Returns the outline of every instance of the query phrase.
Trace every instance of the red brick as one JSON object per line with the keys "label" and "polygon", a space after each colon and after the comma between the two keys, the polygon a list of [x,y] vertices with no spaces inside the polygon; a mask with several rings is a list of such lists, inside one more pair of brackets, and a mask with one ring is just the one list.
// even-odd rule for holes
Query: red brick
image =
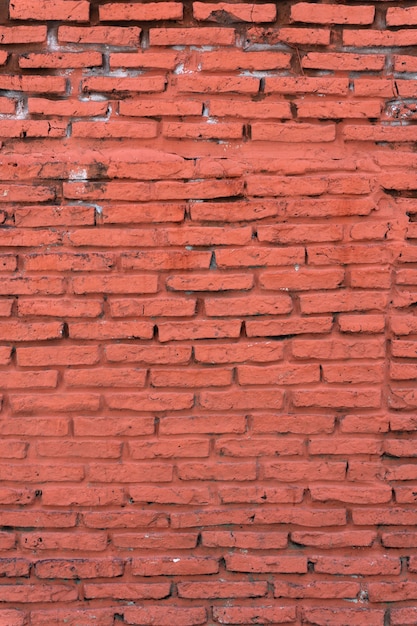
{"label": "red brick", "polygon": [[365,390],[361,388],[349,390],[341,389],[335,389],[330,387],[329,389],[318,389],[310,391],[293,391],[293,402],[295,407],[310,407],[314,406],[326,408],[378,408],[381,404],[381,392],[377,389],[369,389]]}
{"label": "red brick", "polygon": [[240,334],[241,324],[239,320],[227,321],[198,320],[191,322],[163,322],[158,324],[159,336],[160,342],[188,340],[208,339],[219,338],[237,338]]}
{"label": "red brick", "polygon": [[42,579],[57,578],[63,578],[67,579],[78,578],[89,578],[122,576],[124,567],[122,560],[110,559],[95,560],[85,559],[51,559],[35,562],[35,573],[37,577]]}
{"label": "red brick", "polygon": [[316,581],[304,585],[284,582],[276,582],[274,585],[274,597],[281,598],[316,598],[323,599],[348,598],[355,599],[360,591],[360,585],[356,582],[334,582]]}
{"label": "red brick", "polygon": [[107,359],[111,362],[132,362],[136,363],[141,362],[148,364],[156,364],[154,365],[169,364],[188,363],[191,356],[191,348],[187,346],[141,346],[130,344],[114,344],[106,346],[106,353]]}
{"label": "red brick", "polygon": [[[364,71],[380,71],[384,68],[385,60],[385,55],[373,55],[365,54],[363,55],[351,53],[315,53],[311,52],[302,58],[302,68],[343,71],[353,71],[357,72]],[[381,111],[377,102],[374,103],[376,115],[370,115],[367,117],[377,117]],[[314,111],[310,117],[315,117]]]}
{"label": "red brick", "polygon": [[[107,92],[113,94],[120,92],[136,92],[141,93],[160,92],[164,91],[165,83],[165,78],[162,76],[146,77],[108,77],[94,76],[83,80],[81,84],[81,89],[83,93],[99,92]],[[133,132],[134,124],[127,122],[114,122],[114,136],[130,136],[129,134],[120,134],[123,131],[119,130],[119,135],[117,135],[117,129],[124,129],[123,133]],[[85,126],[79,126],[79,136],[89,136],[88,132],[93,132],[93,136],[96,131],[82,130]],[[145,135],[138,133],[136,137],[152,137],[156,135]],[[155,127],[153,124],[149,123],[144,127],[154,129]],[[96,123],[93,127],[93,129],[101,128],[100,123]],[[96,136],[101,136],[97,130]],[[85,122],[85,124],[93,124],[90,122]],[[105,132],[104,127],[102,132]]]}
{"label": "red brick", "polygon": [[15,209],[15,224],[19,226],[28,227],[60,226],[81,225],[94,225],[94,207],[76,207],[66,206],[64,207],[20,207]]}
{"label": "red brick", "polygon": [[26,270],[33,271],[81,271],[91,270],[95,271],[100,270],[104,271],[109,270],[113,267],[114,263],[113,255],[104,253],[75,253],[60,252],[56,253],[37,254],[33,253],[22,256]]}
{"label": "red brick", "polygon": [[267,591],[267,586],[266,582],[228,582],[222,581],[221,583],[208,581],[206,582],[182,582],[178,584],[178,591],[179,597],[191,599],[206,598],[245,598],[262,597],[266,595]]}
{"label": "red brick", "polygon": [[102,315],[103,306],[101,301],[97,300],[84,300],[80,301],[61,298],[57,299],[29,299],[19,298],[18,305],[18,316],[31,316],[29,315],[56,317],[83,317],[87,318],[96,317]]}
{"label": "red brick", "polygon": [[180,369],[175,370],[171,369],[151,370],[150,379],[151,386],[156,387],[197,387],[226,386],[230,385],[232,381],[232,370],[223,368],[211,369],[189,369],[187,378],[184,378],[184,371]]}
{"label": "red brick", "polygon": [[5,389],[13,389],[38,388],[42,389],[49,388],[54,388],[57,386],[58,374],[56,371],[9,371],[7,376],[2,383],[2,387]]}
{"label": "red brick", "polygon": [[221,392],[205,391],[200,393],[200,404],[204,409],[219,410],[259,409],[277,409],[282,408],[284,397],[284,392],[280,390],[264,389],[255,392],[248,390],[226,391]]}
{"label": "red brick", "polygon": [[339,487],[311,485],[310,490],[311,497],[313,501],[324,502],[331,500],[337,500],[340,502],[348,502],[358,504],[380,504],[384,502],[390,502],[392,495],[392,490],[388,485],[372,486],[372,493],[366,493],[362,487]]}
{"label": "red brick", "polygon": [[69,458],[76,457],[105,458],[120,458],[121,454],[121,444],[116,441],[103,441],[99,442],[91,441],[67,441],[62,439],[58,442],[39,442],[36,446],[36,451],[38,456],[55,457],[65,457]]}
{"label": "red brick", "polygon": [[188,46],[221,45],[233,45],[235,41],[235,31],[231,28],[204,28],[206,27],[192,28],[151,28],[149,35],[151,46],[174,46],[184,45]]}
{"label": "red brick", "polygon": [[276,415],[256,415],[252,416],[252,428],[255,433],[294,433],[313,434],[323,432],[331,433],[334,429],[334,418],[329,416],[313,415],[281,415],[277,416]]}
{"label": "red brick", "polygon": [[13,309],[14,300],[10,299],[8,300],[1,300],[0,303],[0,316],[3,317],[10,317],[12,314],[12,307]]}
{"label": "red brick", "polygon": [[263,606],[243,607],[236,606],[228,608],[214,607],[213,612],[214,619],[221,624],[245,624],[250,623],[254,624],[277,623],[275,624],[293,622],[296,618],[296,611],[295,607],[280,607],[264,605]]}
{"label": "red brick", "polygon": [[12,412],[16,414],[28,414],[48,412],[56,412],[60,413],[86,411],[94,411],[98,410],[100,403],[100,396],[92,393],[76,394],[62,394],[48,395],[14,395],[9,397]]}
{"label": "red brick", "polygon": [[2,277],[2,283],[0,287],[0,295],[49,295],[62,294],[64,290],[63,279],[61,278],[43,277],[32,277],[15,275],[12,277]]}
{"label": "red brick", "polygon": [[19,65],[21,68],[40,69],[59,69],[91,67],[103,65],[102,55],[98,52],[87,52],[83,53],[28,53],[21,56],[19,60]]}
{"label": "red brick", "polygon": [[349,433],[358,432],[371,433],[388,432],[390,424],[388,416],[383,416],[373,415],[368,418],[364,418],[363,416],[355,415],[350,415],[344,417],[340,425],[341,432]]}
{"label": "red brick", "polygon": [[11,26],[0,26],[0,38],[2,45],[25,43],[25,44],[36,43],[42,43],[46,41],[47,30],[47,26],[26,26],[15,25]]}
{"label": "red brick", "polygon": [[59,350],[53,347],[48,347],[18,348],[17,353],[17,361],[20,366],[41,366],[74,365],[92,365],[98,362],[98,349],[94,346],[77,346],[73,345],[70,347],[60,346]]}
{"label": "red brick", "polygon": [[190,275],[186,274],[180,275],[169,276],[166,281],[167,289],[171,291],[184,291],[188,292],[201,291],[221,291],[238,290],[243,291],[250,290],[253,286],[253,278],[245,274],[231,274],[214,276],[211,274],[194,274]]}
{"label": "red brick", "polygon": [[132,571],[133,575],[146,577],[155,576],[159,576],[164,574],[173,575],[191,575],[214,574],[218,572],[219,568],[218,559],[211,557],[198,557],[190,557],[174,558],[170,557],[148,558],[134,558],[132,562]]}
{"label": "red brick", "polygon": [[162,133],[166,138],[209,139],[241,139],[243,136],[243,127],[242,123],[234,122],[212,124],[208,122],[204,123],[194,123],[168,122],[162,125]]}
{"label": "red brick", "polygon": [[[25,488],[23,489],[17,489],[8,487],[4,487],[0,489],[0,500],[1,504],[11,505],[15,504],[24,505],[28,505],[33,503],[35,499],[36,495],[34,490]],[[22,458],[27,455],[23,454],[18,455],[14,454],[13,457],[16,458]],[[10,450],[16,442],[10,442]],[[7,456],[2,454],[1,456]]]}
{"label": "red brick", "polygon": [[362,101],[352,102],[327,100],[319,101],[304,101],[296,101],[297,109],[297,113],[299,118],[337,119],[346,118],[375,118],[379,116],[381,112],[381,104],[377,101]]}
{"label": "red brick", "polygon": [[[19,418],[19,420],[8,420],[0,423],[0,432],[2,435],[35,436],[60,436],[68,434],[68,421],[64,418],[38,418]],[[83,475],[81,468],[75,468],[75,476]]]}
{"label": "red brick", "polygon": [[72,137],[87,138],[91,139],[96,138],[100,139],[116,137],[117,138],[129,138],[133,137],[137,139],[145,139],[157,137],[157,125],[154,121],[139,122],[117,121],[101,121],[97,122],[89,121],[81,121],[72,123]]}
{"label": "red brick", "polygon": [[152,2],[145,4],[121,3],[111,3],[99,7],[99,17],[101,21],[136,21],[169,20],[181,20],[183,16],[183,5],[179,2]]}
{"label": "red brick", "polygon": [[[207,504],[211,501],[212,497],[207,486],[192,487],[176,486],[150,486],[134,485],[129,488],[129,493],[131,500],[135,503],[145,503],[150,501],[160,504]],[[155,543],[154,547],[169,547],[178,548],[179,546],[175,539],[177,535],[170,538],[165,536],[154,536],[153,541],[151,536],[146,537],[139,540],[135,540],[134,544],[141,544],[136,547],[151,547]],[[118,543],[127,547],[125,542],[124,544],[121,537]],[[185,543],[189,544],[189,539],[185,539]],[[153,454],[152,446],[149,453]],[[198,538],[195,536],[194,545]],[[174,544],[169,546],[170,541]]]}
{"label": "red brick", "polygon": [[244,248],[230,248],[217,250],[215,254],[218,267],[222,269],[226,268],[253,267],[262,267],[299,264],[303,264],[305,257],[304,249],[300,247],[278,248],[262,248],[248,246]]}
{"label": "red brick", "polygon": [[295,543],[301,545],[314,547],[322,549],[330,549],[344,547],[368,547],[373,544],[377,537],[377,533],[373,531],[362,531],[358,530],[348,531],[346,530],[342,532],[296,531],[291,533],[291,540]]}
{"label": "red brick", "polygon": [[[102,506],[123,505],[125,500],[123,490],[119,487],[113,487],[109,488],[103,487],[90,487],[83,489],[80,486],[76,487],[50,487],[46,486],[42,491],[42,502],[47,506]],[[87,541],[86,549],[91,549]],[[46,456],[55,456],[51,454]]]}
{"label": "red brick", "polygon": [[357,359],[365,358],[370,359],[383,358],[385,354],[384,349],[384,341],[376,339],[363,340],[362,338],[356,339],[345,339],[341,338],[336,340],[331,339],[309,340],[293,340],[292,345],[292,350],[293,354],[296,358],[317,359],[333,360],[354,358]]}
{"label": "red brick", "polygon": [[[92,481],[105,483],[124,482],[130,483],[141,482],[170,482],[172,479],[172,467],[167,465],[157,464],[147,464],[149,465],[124,463],[119,465],[111,464],[91,464],[89,471],[89,476]],[[135,522],[142,520],[142,525],[146,525],[154,519],[153,512],[148,515],[145,512],[140,514]],[[101,518],[97,522],[103,524],[106,529],[109,522],[109,518],[105,519]],[[117,528],[117,521],[121,514],[116,514],[115,521],[115,525]],[[131,514],[127,513],[128,519]],[[157,515],[155,520],[159,519]]]}
{"label": "red brick", "polygon": [[241,433],[245,431],[245,418],[241,416],[229,416],[227,420],[222,417],[213,416],[207,417],[171,417],[161,418],[160,427],[161,434],[199,434],[210,433],[214,434],[227,433]]}
{"label": "red brick", "polygon": [[[0,80],[0,89],[26,92],[33,93],[48,93],[64,94],[66,89],[66,81],[64,77],[56,76],[46,76],[26,75],[22,76],[16,75],[1,75]],[[47,130],[49,124],[45,123],[40,126]],[[3,123],[9,120],[2,120],[2,123],[5,129],[8,125]]]}
{"label": "red brick", "polygon": [[266,43],[270,45],[274,45],[282,42],[287,44],[310,45],[320,45],[327,46],[330,42],[330,30],[322,28],[285,28],[287,27],[277,29],[271,28],[251,27],[248,31],[248,38],[251,43]]}
{"label": "red brick", "polygon": [[[103,208],[102,218],[103,222],[108,224],[129,223],[147,223],[170,222],[181,222],[184,220],[185,204],[163,203],[150,204],[138,206],[136,215],[132,205],[111,205]],[[139,252],[137,256],[139,260],[141,256]]]}
{"label": "red brick", "polygon": [[[254,94],[258,92],[259,86],[259,79],[245,76],[241,77],[230,76],[226,78],[215,76],[206,76],[205,75],[192,77],[186,76],[181,76],[176,79],[175,85],[180,93],[199,93],[204,94],[233,93]],[[208,29],[212,33],[214,29]]]}
{"label": "red brick", "polygon": [[[135,52],[118,52],[110,54],[109,60],[111,68],[118,67],[131,68],[143,67],[155,69],[161,69],[174,70],[179,59],[179,55],[177,51],[164,50],[160,51],[139,50]],[[136,106],[139,110],[141,104],[147,103],[135,102],[119,102],[119,113],[126,115],[135,113],[129,113],[130,110],[136,111]],[[142,5],[133,5],[143,10],[145,7]],[[156,106],[165,104],[163,102],[159,103],[155,102]],[[100,10],[103,10],[110,5],[104,5]],[[172,101],[167,104],[175,106]],[[200,105],[198,112],[202,109]]]}
{"label": "red brick", "polygon": [[56,512],[46,511],[42,512],[38,511],[12,511],[2,510],[0,515],[1,522],[3,526],[9,526],[26,527],[30,526],[42,528],[70,528],[76,526],[76,514],[65,512]]}
{"label": "red brick", "polygon": [[273,124],[258,122],[252,123],[252,139],[255,141],[271,141],[291,143],[294,142],[298,143],[331,142],[335,140],[335,127],[332,123],[325,126],[299,123],[297,124]]}
{"label": "red brick", "polygon": [[416,140],[417,135],[412,127],[380,126],[365,126],[361,125],[355,126],[351,125],[344,128],[343,135],[346,140],[359,141],[368,141],[407,142],[411,142]]}
{"label": "red brick", "polygon": [[171,626],[176,620],[180,620],[181,626],[199,626],[206,623],[207,617],[205,608],[201,607],[185,608],[181,606],[153,606],[147,605],[146,608],[132,607],[125,607],[123,611],[124,617],[124,621],[128,624],[132,624],[136,626],[148,626],[150,618],[156,624],[160,626]]}
{"label": "red brick", "polygon": [[86,44],[100,44],[104,45],[136,48],[139,44],[139,40],[141,29],[136,27],[101,26],[85,27],[59,26],[58,31],[58,41],[63,43]]}
{"label": "red brick", "polygon": [[395,71],[400,72],[415,72],[417,69],[417,61],[414,56],[402,55],[394,55],[394,67]]}
{"label": "red brick", "polygon": [[354,287],[374,289],[387,289],[391,280],[390,270],[382,267],[383,268],[375,268],[371,275],[362,268],[352,268],[349,273],[349,281],[351,286]]}
{"label": "red brick", "polygon": [[[152,117],[167,115],[200,115],[202,108],[202,103],[198,101],[189,99],[177,101],[167,100],[141,100],[130,99],[119,103],[119,114],[127,116]],[[136,61],[132,58],[131,64],[135,66],[148,63],[159,69],[162,65],[164,67],[170,63],[169,59],[165,60],[144,60],[140,58]],[[120,54],[115,54],[110,57],[112,63],[112,58],[115,58],[114,64],[118,63],[117,58]],[[157,59],[163,53],[157,53]],[[120,62],[124,61],[125,54],[123,54],[123,58]],[[125,66],[129,66],[127,61],[125,61]],[[176,65],[174,60],[171,65]]]}
{"label": "red brick", "polygon": [[[239,180],[225,180],[194,181],[186,183],[177,181],[148,183],[144,182],[134,183],[111,182],[106,185],[93,183],[64,183],[64,195],[69,198],[77,200],[118,200],[122,194],[126,201],[145,201],[186,199],[190,197],[205,199],[224,197],[232,197],[240,195],[243,190],[243,182]],[[185,238],[183,233],[171,229],[165,232],[153,231],[148,232],[148,245],[165,245],[169,243],[180,245],[181,239],[189,244],[202,245]],[[115,237],[113,245],[124,245],[116,230],[109,234]],[[143,241],[142,245],[146,245],[145,231],[131,231],[133,235],[140,236]],[[190,227],[187,231],[188,234],[193,233],[202,234],[200,229]],[[223,242],[233,244],[233,239]],[[239,239],[235,244],[239,245],[242,243]],[[225,235],[230,237],[230,233],[222,233]],[[102,238],[105,233],[101,232]],[[211,232],[216,232],[213,228]]]}
{"label": "red brick", "polygon": [[90,322],[74,322],[70,324],[69,331],[70,337],[74,339],[95,339],[99,340],[106,339],[130,339],[134,338],[151,339],[153,335],[153,324],[146,322],[129,322],[119,321],[115,322],[105,321],[100,321],[93,324]]}
{"label": "red brick", "polygon": [[[282,290],[286,291],[333,289],[340,287],[344,279],[344,270],[338,268],[321,270],[313,269],[302,267],[295,267],[284,271],[265,272],[260,275],[260,285],[265,289]],[[315,296],[302,296],[302,313],[326,312],[334,310],[330,308],[324,311],[319,310],[321,307],[316,307],[317,311],[304,311],[304,297],[311,299]],[[334,294],[327,294],[325,300],[320,293],[320,299],[323,304],[322,308],[326,309],[326,302],[335,298]],[[342,298],[337,293],[336,298]]]}
{"label": "red brick", "polygon": [[209,441],[195,439],[195,440],[184,439],[180,442],[154,441],[141,442],[136,444],[132,442],[129,445],[129,451],[132,458],[137,460],[147,458],[198,457],[207,457],[209,454]]}
{"label": "red brick", "polygon": [[233,344],[226,344],[218,343],[215,345],[196,345],[194,349],[196,362],[204,363],[239,363],[247,361],[260,363],[281,360],[283,356],[283,346],[270,341],[268,342],[256,342]]}
{"label": "red brick", "polygon": [[194,404],[194,397],[192,393],[157,393],[159,392],[148,393],[144,393],[107,394],[105,398],[107,404],[110,409],[121,410],[146,411],[164,411],[190,409]]}
{"label": "red brick", "polygon": [[25,615],[22,611],[11,609],[0,610],[0,623],[2,623],[6,626],[24,626],[26,620]]}
{"label": "red brick", "polygon": [[[168,596],[170,592],[170,585],[164,582],[162,583],[87,583],[85,586],[85,596],[87,599],[108,598],[121,600],[156,599],[162,599]],[[112,617],[113,620],[113,612]]]}
{"label": "red brick", "polygon": [[339,292],[328,294],[324,300],[322,294],[300,295],[300,307],[303,314],[355,311],[374,310],[385,310],[388,302],[388,298],[386,294],[373,291],[357,291],[341,290]]}
{"label": "red brick", "polygon": [[115,418],[97,417],[76,417],[73,419],[74,427],[74,432],[76,436],[137,436],[153,434],[155,428],[154,423],[154,419],[150,417],[144,417],[140,418],[136,417],[119,417]]}
{"label": "red brick", "polygon": [[[325,192],[328,187],[328,182],[321,177],[305,177],[302,183],[299,179],[285,177],[269,176],[248,176],[247,183],[248,195],[259,196],[286,196],[306,194],[319,195]],[[289,138],[284,138],[285,142]],[[286,127],[289,125],[282,125]]]}
{"label": "red brick", "polygon": [[414,510],[404,509],[392,507],[388,509],[371,509],[367,508],[359,509],[354,509],[352,513],[353,517],[353,523],[359,525],[376,525],[374,524],[406,526],[414,525],[416,516]]}
{"label": "red brick", "polygon": [[[258,52],[253,52],[228,49],[210,52],[204,52],[200,58],[201,66],[204,71],[222,71],[245,70],[250,71],[275,70],[278,68],[287,68],[290,64],[291,56],[287,53],[276,51],[270,52],[266,51]],[[233,101],[221,101],[213,100],[210,105],[210,111],[216,104],[226,106],[226,102],[232,111]],[[285,102],[281,102],[276,105],[286,111]],[[255,9],[261,5],[251,5]],[[236,110],[234,115],[239,114]],[[250,105],[250,103],[245,103],[245,105]],[[218,4],[211,6],[219,6]]]}
{"label": "red brick", "polygon": [[287,573],[285,574],[297,573],[302,574],[307,572],[307,561],[305,557],[301,556],[255,556],[236,553],[232,555],[226,555],[226,569],[230,571],[239,572],[274,573]]}
{"label": "red brick", "polygon": [[318,626],[343,626],[348,623],[351,626],[362,626],[365,620],[368,626],[383,626],[384,622],[384,610],[370,609],[358,609],[354,608],[350,609],[342,608],[322,608],[318,607],[310,608],[303,608],[303,617],[306,622]]}
{"label": "red brick", "polygon": [[324,24],[355,24],[366,25],[373,23],[375,12],[375,8],[370,6],[351,6],[335,5],[320,5],[314,8],[311,3],[300,2],[292,6],[291,11],[291,20],[295,22],[302,22]]}
{"label": "red brick", "polygon": [[113,274],[109,275],[80,276],[72,279],[72,289],[75,294],[102,293],[146,294],[149,293],[156,293],[158,290],[158,281],[157,276],[141,275],[132,275],[126,276]]}
{"label": "red brick", "polygon": [[123,269],[152,270],[173,270],[177,269],[181,270],[194,269],[208,269],[210,264],[211,256],[211,252],[201,251],[190,251],[186,250],[181,252],[166,250],[142,250],[138,252],[123,253],[121,257],[121,264]]}
{"label": "red brick", "polygon": [[319,93],[327,95],[346,95],[348,92],[348,80],[343,78],[311,77],[302,76],[300,77],[267,77],[265,80],[265,93],[280,93],[284,94],[311,93]]}
{"label": "red brick", "polygon": [[345,30],[343,34],[343,44],[346,46],[371,47],[390,47],[413,46],[416,42],[416,32],[412,29],[402,29],[398,31],[378,30],[370,30],[365,33],[361,30]]}
{"label": "red brick", "polygon": [[[137,548],[153,550],[158,549],[191,549],[196,547],[198,537],[198,533],[194,532],[174,533],[170,532],[168,533],[137,533],[133,534],[125,533],[121,534],[113,533],[112,538],[112,542],[115,546],[128,549]],[[164,597],[169,595],[169,585],[165,583],[162,591]],[[116,588],[119,587],[122,594],[123,585],[115,585]],[[130,594],[134,593],[134,588],[137,584],[133,584]],[[138,585],[138,592],[141,590]],[[137,487],[134,489],[141,489]]]}
{"label": "red brick", "polygon": [[77,601],[78,595],[76,587],[72,585],[64,584],[28,584],[24,585],[18,584],[4,586],[2,597],[4,602],[17,603],[30,603],[69,602]]}
{"label": "red brick", "polygon": [[310,264],[315,265],[342,264],[356,264],[360,258],[361,264],[380,264],[388,262],[394,257],[394,250],[387,247],[365,244],[353,244],[349,245],[336,247],[328,246],[313,246],[309,248],[308,252]]}
{"label": "red brick", "polygon": [[16,543],[16,534],[12,532],[8,531],[10,532],[1,532],[0,535],[0,542],[1,550],[8,550],[15,549]]}
{"label": "red brick", "polygon": [[293,309],[291,298],[285,294],[274,296],[247,296],[244,298],[205,298],[205,309],[206,313],[209,317],[216,316],[254,315],[277,314],[289,313]]}
{"label": "red brick", "polygon": [[407,608],[393,608],[390,612],[390,617],[392,626],[412,626],[415,622],[417,618],[417,609],[412,607]]}
{"label": "red brick", "polygon": [[178,465],[178,473],[181,480],[212,480],[221,481],[223,480],[238,481],[255,480],[256,476],[256,468],[254,462],[240,463],[221,463],[211,464],[208,462],[204,463],[194,462],[183,462]]}
{"label": "red brick", "polygon": [[415,7],[402,8],[398,7],[387,8],[387,14],[386,18],[388,26],[393,27],[391,26],[415,25],[417,22],[417,11]]}
{"label": "red brick", "polygon": [[296,225],[282,224],[270,226],[259,226],[257,230],[259,241],[271,243],[288,244],[298,244],[311,242],[340,241],[343,237],[343,226],[336,224],[329,225],[321,224]]}
{"label": "red brick", "polygon": [[3,626],[124,624],[202,626],[207,623],[301,623],[332,626],[415,624],[416,524],[416,432],[417,241],[416,156],[410,148],[416,133],[415,7],[399,3],[333,2],[201,2],[117,0],[57,0],[55,14],[47,1],[18,0],[0,9],[0,132],[2,136],[0,172],[0,362],[3,384],[0,419],[0,573],[9,583],[2,586],[0,621]]}
{"label": "red brick", "polygon": [[62,336],[63,328],[63,324],[59,322],[29,322],[25,323],[21,322],[9,321],[11,322],[0,322],[0,340],[5,341],[14,341],[18,342],[23,341],[42,341],[52,339],[60,339]]}
{"label": "red brick", "polygon": [[281,365],[270,365],[266,367],[250,366],[242,366],[238,367],[238,380],[240,385],[280,384],[284,385],[293,384],[311,383],[320,381],[320,375],[319,366],[314,364],[302,365],[294,365],[285,364]]}
{"label": "red brick", "polygon": [[361,573],[359,575],[398,575],[400,572],[400,563],[399,558],[390,558],[385,555],[381,557],[364,558],[354,557],[347,557],[343,558],[330,556],[319,556],[313,559],[315,571],[319,573],[336,574],[345,574],[349,575]]}
{"label": "red brick", "polygon": [[15,0],[10,5],[9,13],[11,19],[32,20],[37,20],[41,21],[50,20],[77,21],[88,21],[89,17],[89,4],[87,1],[59,0],[52,8],[46,0],[39,0],[35,2],[32,0]]}
{"label": "red brick", "polygon": [[[286,548],[288,541],[288,537],[286,532],[271,532],[219,531],[203,531],[201,537],[203,545],[209,547],[226,547],[231,548],[235,547],[243,549],[269,549]],[[239,591],[247,587],[247,583],[233,583],[229,586],[234,589],[237,594],[235,597],[239,597]],[[201,588],[200,583],[186,583],[183,589],[192,590],[194,586]],[[255,583],[250,585],[254,592],[256,588],[260,592],[264,587],[263,583]],[[214,590],[216,583],[208,583]],[[222,593],[222,589],[218,589],[217,593]],[[265,595],[260,593],[258,595]]]}
{"label": "red brick", "polygon": [[76,626],[82,621],[83,626],[94,626],[99,618],[101,626],[112,626],[114,619],[114,613],[113,609],[94,609],[88,610],[72,608],[74,609],[39,610],[31,611],[31,621],[34,626],[48,626],[54,624],[64,623],[69,626]]}
{"label": "red brick", "polygon": [[341,332],[348,333],[380,333],[384,332],[386,323],[385,317],[382,315],[377,315],[367,314],[365,315],[339,315],[338,321]]}
{"label": "red brick", "polygon": [[298,318],[294,317],[293,319],[276,320],[266,321],[250,321],[246,322],[246,331],[248,337],[265,337],[282,336],[298,334],[303,334],[326,333],[330,331],[332,326],[332,318],[324,317]]}
{"label": "red brick", "polygon": [[279,440],[264,438],[252,438],[249,440],[240,440],[224,438],[218,438],[214,447],[216,453],[222,456],[242,457],[251,456],[262,456],[301,455],[303,452],[303,442],[299,439],[291,439]]}
{"label": "red brick", "polygon": [[301,480],[343,480],[346,473],[346,463],[342,462],[292,461],[264,461],[262,470],[264,478],[285,481],[295,482]]}

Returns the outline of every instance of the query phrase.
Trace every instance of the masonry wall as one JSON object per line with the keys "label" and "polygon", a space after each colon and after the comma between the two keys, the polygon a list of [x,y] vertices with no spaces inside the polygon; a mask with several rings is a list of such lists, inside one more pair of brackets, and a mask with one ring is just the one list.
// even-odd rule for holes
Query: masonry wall
{"label": "masonry wall", "polygon": [[412,3],[386,1],[238,3],[57,0],[3,0],[0,9],[0,349],[2,404],[0,422],[0,626],[176,626],[272,624],[332,626],[401,626],[417,624],[417,360],[417,152],[417,8]]}

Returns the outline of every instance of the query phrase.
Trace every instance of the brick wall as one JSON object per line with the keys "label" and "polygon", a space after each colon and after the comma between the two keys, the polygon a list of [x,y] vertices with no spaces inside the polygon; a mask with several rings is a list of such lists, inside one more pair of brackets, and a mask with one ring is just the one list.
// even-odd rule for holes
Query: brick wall
{"label": "brick wall", "polygon": [[332,626],[396,626],[417,624],[417,361],[417,153],[417,8],[411,3],[385,1],[237,3],[74,0],[3,0],[0,9],[0,350],[2,405],[0,416],[0,626],[112,626],[116,624],[170,626],[273,624]]}

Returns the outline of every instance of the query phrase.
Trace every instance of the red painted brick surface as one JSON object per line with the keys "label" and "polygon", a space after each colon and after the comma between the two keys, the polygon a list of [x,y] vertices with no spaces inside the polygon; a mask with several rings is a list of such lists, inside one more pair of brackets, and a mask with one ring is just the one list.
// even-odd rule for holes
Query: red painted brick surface
{"label": "red painted brick surface", "polygon": [[417,188],[415,143],[417,139],[417,8],[396,0],[252,2],[73,0],[6,0],[0,4],[0,246],[0,626],[196,626],[270,624],[325,626],[411,626],[417,624]]}

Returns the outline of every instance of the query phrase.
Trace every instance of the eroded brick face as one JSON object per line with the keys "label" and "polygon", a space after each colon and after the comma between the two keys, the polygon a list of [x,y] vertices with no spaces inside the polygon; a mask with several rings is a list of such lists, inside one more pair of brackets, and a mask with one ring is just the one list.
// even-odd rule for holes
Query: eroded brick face
{"label": "eroded brick face", "polygon": [[0,7],[0,481],[0,626],[198,626],[264,624],[327,626],[409,626],[417,623],[417,389],[417,164],[416,7],[399,1],[235,2],[64,0],[4,0]]}

